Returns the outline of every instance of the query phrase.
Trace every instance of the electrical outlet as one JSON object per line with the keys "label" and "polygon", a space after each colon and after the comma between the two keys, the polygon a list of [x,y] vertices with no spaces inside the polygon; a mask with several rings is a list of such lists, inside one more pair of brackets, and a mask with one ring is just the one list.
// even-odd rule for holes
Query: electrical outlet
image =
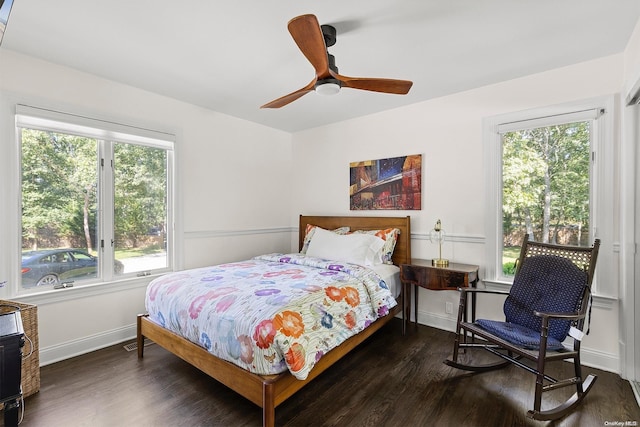
{"label": "electrical outlet", "polygon": [[446,302],[445,305],[445,310],[446,314],[452,314],[453,312],[453,306],[452,302]]}

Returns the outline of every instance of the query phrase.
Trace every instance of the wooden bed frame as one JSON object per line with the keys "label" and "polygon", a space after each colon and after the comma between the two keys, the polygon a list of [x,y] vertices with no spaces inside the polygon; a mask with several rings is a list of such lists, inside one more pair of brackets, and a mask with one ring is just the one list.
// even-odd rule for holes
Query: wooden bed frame
{"label": "wooden bed frame", "polygon": [[[401,302],[388,315],[376,321],[363,331],[347,340],[323,356],[310,372],[306,380],[297,380],[289,371],[276,375],[258,375],[245,370],[231,363],[214,356],[202,347],[187,340],[149,320],[147,314],[139,315],[137,319],[137,341],[138,359],[143,357],[144,339],[148,338],[251,401],[263,409],[263,427],[271,427],[275,426],[275,408],[340,359],[378,330],[400,312],[405,303],[401,295]],[[410,263],[411,259],[410,217],[305,216],[301,215],[299,227],[299,247],[301,249],[307,224],[316,225],[326,229],[333,229],[343,226],[349,226],[353,230],[367,230],[393,228],[401,229],[393,256],[394,264]]]}

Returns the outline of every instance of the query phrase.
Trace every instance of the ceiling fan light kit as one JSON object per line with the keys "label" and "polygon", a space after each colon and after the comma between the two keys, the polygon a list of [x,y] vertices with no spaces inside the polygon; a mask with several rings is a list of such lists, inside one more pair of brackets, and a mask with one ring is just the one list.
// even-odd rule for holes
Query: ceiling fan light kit
{"label": "ceiling fan light kit", "polygon": [[280,108],[313,91],[323,95],[333,95],[338,93],[342,87],[385,93],[398,94],[407,94],[412,86],[412,81],[389,79],[350,77],[339,74],[338,69],[335,64],[335,57],[327,52],[327,47],[335,45],[336,39],[336,28],[330,25],[320,25],[314,15],[309,14],[296,17],[288,22],[288,30],[301,51],[315,69],[315,78],[303,88],[281,97],[260,107],[263,108]]}
{"label": "ceiling fan light kit", "polygon": [[315,90],[318,94],[327,96],[334,95],[340,92],[341,86],[340,81],[336,79],[323,79],[325,80],[320,80],[315,83]]}

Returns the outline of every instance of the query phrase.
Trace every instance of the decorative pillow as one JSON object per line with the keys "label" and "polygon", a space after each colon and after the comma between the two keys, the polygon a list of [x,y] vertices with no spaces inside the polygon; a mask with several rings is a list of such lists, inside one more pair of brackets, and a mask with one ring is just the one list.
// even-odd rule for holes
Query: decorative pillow
{"label": "decorative pillow", "polygon": [[374,230],[357,230],[352,233],[357,234],[355,233],[362,234],[373,235],[381,239],[385,242],[380,252],[380,259],[377,263],[393,264],[392,258],[395,247],[397,242],[397,238],[400,233],[400,230],[396,228],[388,228],[390,229]]}
{"label": "decorative pillow", "polygon": [[[303,240],[303,245],[300,251],[301,254],[306,254],[311,240],[314,234],[316,229],[322,227],[314,226],[316,225],[306,224],[305,236]],[[347,234],[351,229],[348,227],[340,227],[331,231],[338,234],[343,235]]]}
{"label": "decorative pillow", "polygon": [[346,262],[366,266],[370,266],[374,265],[374,259],[381,249],[385,242],[381,239],[375,236],[366,234],[355,234],[341,235],[318,227],[315,232],[307,250],[307,255],[330,260]]}

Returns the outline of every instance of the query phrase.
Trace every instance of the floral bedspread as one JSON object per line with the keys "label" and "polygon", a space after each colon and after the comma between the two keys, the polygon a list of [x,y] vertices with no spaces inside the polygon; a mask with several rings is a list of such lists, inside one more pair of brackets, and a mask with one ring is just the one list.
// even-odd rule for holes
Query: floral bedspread
{"label": "floral bedspread", "polygon": [[153,280],[146,290],[146,308],[151,320],[204,347],[213,354],[252,372],[264,375],[279,373],[289,369],[296,378],[303,380],[321,357],[330,350],[367,327],[370,323],[387,314],[397,304],[386,284],[374,271],[358,265],[325,260],[298,254],[271,254],[257,257],[251,260],[171,273]]}

